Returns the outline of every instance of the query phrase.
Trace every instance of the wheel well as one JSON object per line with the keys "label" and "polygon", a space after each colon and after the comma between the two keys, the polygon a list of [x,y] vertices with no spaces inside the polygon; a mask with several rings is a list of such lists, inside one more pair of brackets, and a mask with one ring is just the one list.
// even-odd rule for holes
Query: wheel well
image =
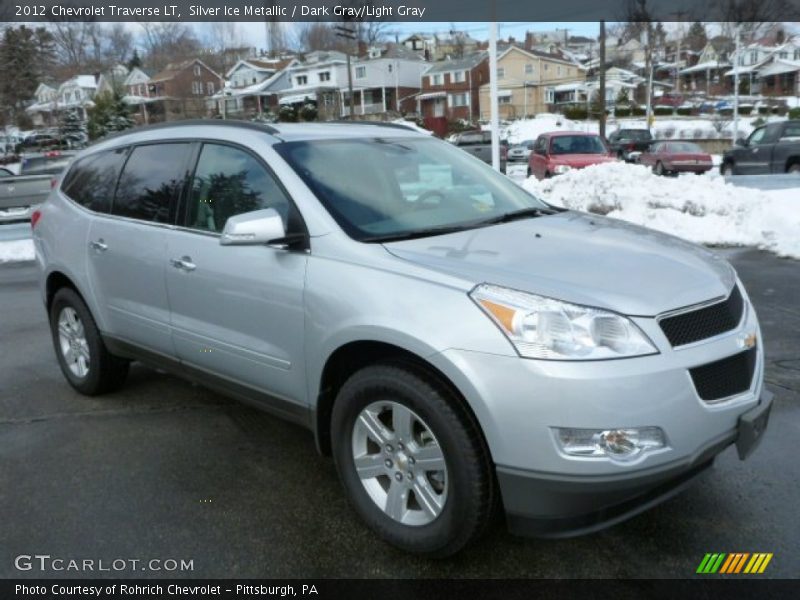
{"label": "wheel well", "polygon": [[[337,349],[327,360],[321,378],[316,411],[316,434],[318,449],[323,455],[331,455],[331,434],[330,430],[332,410],[338,392],[347,379],[357,371],[369,365],[389,362],[406,366],[431,377],[451,394],[457,398],[483,438],[483,432],[476,417],[458,389],[442,372],[421,357],[402,348],[386,343],[371,341],[359,341],[349,343]],[[483,441],[488,452],[488,447],[484,437]]]}
{"label": "wheel well", "polygon": [[792,166],[796,164],[800,164],[800,156],[793,156],[788,158],[786,164],[785,171],[788,171]]}
{"label": "wheel well", "polygon": [[82,299],[82,296],[80,292],[74,284],[67,276],[60,272],[53,272],[48,277],[46,283],[46,304],[48,313],[51,307],[53,299],[58,290],[64,287],[68,287],[74,290]]}

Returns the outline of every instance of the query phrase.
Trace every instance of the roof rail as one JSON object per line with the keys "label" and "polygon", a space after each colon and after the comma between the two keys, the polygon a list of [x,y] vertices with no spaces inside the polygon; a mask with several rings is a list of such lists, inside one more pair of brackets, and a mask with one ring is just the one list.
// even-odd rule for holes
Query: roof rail
{"label": "roof rail", "polygon": [[127,129],[104,136],[99,141],[104,141],[116,138],[126,134],[142,132],[175,127],[194,126],[222,126],[235,127],[263,132],[271,134],[277,134],[278,130],[268,124],[248,121],[220,119],[185,119],[187,120],[169,121]]}
{"label": "roof rail", "polygon": [[394,122],[372,121],[344,120],[338,120],[330,121],[329,123],[337,124],[358,125],[370,125],[389,128],[400,129],[407,131],[413,131],[413,128]]}

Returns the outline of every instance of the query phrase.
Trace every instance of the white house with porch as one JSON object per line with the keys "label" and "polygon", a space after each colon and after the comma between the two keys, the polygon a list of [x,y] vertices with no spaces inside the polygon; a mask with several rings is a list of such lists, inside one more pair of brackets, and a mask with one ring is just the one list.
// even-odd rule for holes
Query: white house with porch
{"label": "white house with porch", "polygon": [[340,90],[347,89],[347,57],[344,53],[337,51],[313,51],[286,68],[289,86],[284,90],[280,92],[279,103],[283,105],[301,105],[306,102],[316,102],[320,116],[339,116],[343,100]]}
{"label": "white house with porch", "polygon": [[[414,110],[416,106],[416,95],[419,91],[421,75],[431,66],[420,55],[400,44],[388,44],[384,46],[370,47],[367,55],[351,64],[354,99],[354,113],[360,115],[385,113],[389,111],[401,112]],[[341,91],[343,100],[342,107],[342,117],[350,113],[345,101],[348,96],[347,81]]]}

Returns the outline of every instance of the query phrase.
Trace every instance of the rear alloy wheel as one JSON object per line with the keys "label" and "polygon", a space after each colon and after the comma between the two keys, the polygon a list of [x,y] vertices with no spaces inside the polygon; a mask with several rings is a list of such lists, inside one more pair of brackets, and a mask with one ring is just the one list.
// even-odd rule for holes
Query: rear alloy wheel
{"label": "rear alloy wheel", "polygon": [[85,395],[96,395],[111,391],[121,386],[127,376],[129,365],[128,361],[112,355],[106,348],[102,340],[100,333],[88,308],[80,296],[72,288],[61,288],[55,295],[51,305],[50,314],[51,332],[58,361],[62,372],[72,387]]}
{"label": "rear alloy wheel", "polygon": [[387,542],[406,551],[439,557],[454,554],[484,531],[493,513],[496,496],[492,464],[479,431],[458,400],[437,379],[408,364],[377,364],[358,371],[347,380],[338,394],[333,409],[331,427],[334,462],[351,504],[368,526]]}

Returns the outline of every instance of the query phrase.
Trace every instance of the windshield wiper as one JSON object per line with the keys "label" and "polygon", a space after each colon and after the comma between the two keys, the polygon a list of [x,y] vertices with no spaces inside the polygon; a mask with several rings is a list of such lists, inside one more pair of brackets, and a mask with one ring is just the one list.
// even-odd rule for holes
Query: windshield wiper
{"label": "windshield wiper", "polygon": [[371,236],[360,238],[359,241],[367,243],[377,243],[409,240],[432,236],[441,235],[463,231],[490,224],[484,220],[478,222],[464,223],[459,225],[447,226],[412,230],[408,231]]}
{"label": "windshield wiper", "polygon": [[505,223],[517,220],[555,214],[556,211],[548,208],[537,207],[533,207],[505,213],[482,222],[486,224],[492,224]]}

